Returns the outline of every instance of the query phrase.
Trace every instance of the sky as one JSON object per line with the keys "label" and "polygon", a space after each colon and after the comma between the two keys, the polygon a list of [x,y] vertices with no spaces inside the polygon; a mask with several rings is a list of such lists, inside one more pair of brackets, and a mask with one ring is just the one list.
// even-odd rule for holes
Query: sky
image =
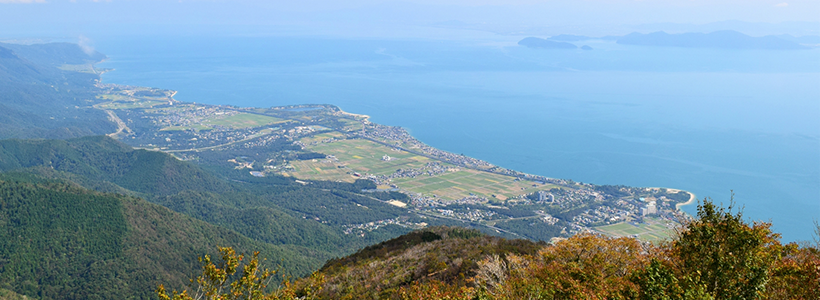
{"label": "sky", "polygon": [[[426,34],[417,32],[420,27],[455,28],[488,31],[505,34],[528,33],[547,35],[557,32],[594,35],[625,34],[632,31],[673,30],[669,23],[690,24],[680,30],[710,31],[716,28],[702,25],[714,22],[735,21],[735,25],[724,29],[746,30],[753,35],[788,33],[795,35],[820,34],[820,1],[814,0],[501,0],[407,0],[403,1],[361,0],[332,1],[326,0],[276,1],[244,0],[38,0],[0,0],[0,37],[29,36],[71,36],[105,34],[283,34],[409,36]],[[764,30],[744,28],[762,22],[768,27]],[[744,22],[742,27],[736,21]]]}

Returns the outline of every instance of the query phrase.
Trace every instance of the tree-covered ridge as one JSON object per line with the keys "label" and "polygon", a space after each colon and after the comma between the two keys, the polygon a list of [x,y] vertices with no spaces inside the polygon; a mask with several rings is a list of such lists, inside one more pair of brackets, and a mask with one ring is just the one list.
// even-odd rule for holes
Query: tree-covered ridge
{"label": "tree-covered ridge", "polygon": [[363,193],[362,190],[376,188],[370,181],[360,181],[353,184],[325,182],[303,185],[282,177],[249,178],[228,172],[221,173],[225,178],[190,162],[181,161],[166,153],[133,149],[109,137],[98,136],[64,140],[0,140],[0,171],[26,172],[71,181],[88,188],[139,196],[195,218],[237,231],[252,238],[269,243],[299,245],[326,252],[328,257],[344,255],[364,246],[410,231],[398,226],[388,226],[363,237],[344,234],[341,227],[346,224],[370,222],[407,216],[407,212],[378,200],[379,193]]}
{"label": "tree-covered ridge", "polygon": [[5,171],[42,166],[81,176],[94,181],[108,181],[135,192],[152,195],[168,195],[191,189],[206,191],[222,191],[229,189],[228,185],[211,174],[193,165],[182,162],[166,154],[143,150],[133,150],[128,146],[105,136],[94,136],[68,140],[0,140],[0,171]]}
{"label": "tree-covered ridge", "polygon": [[243,251],[256,250],[273,259],[265,264],[269,267],[281,266],[284,273],[298,276],[309,273],[320,265],[323,255],[310,249],[293,246],[277,246],[252,240],[233,231],[215,226],[177,213],[137,198],[91,191],[69,184],[42,179],[37,184],[21,176],[3,175],[0,179],[0,280],[1,288],[23,295],[40,299],[150,299],[153,289],[161,281],[174,288],[186,287],[188,278],[197,267],[196,257],[205,253],[212,253],[217,245],[229,245]]}
{"label": "tree-covered ridge", "polygon": [[89,64],[98,62],[106,57],[101,53],[86,54],[77,44],[59,43],[32,45],[20,45],[0,43],[0,108],[3,112],[0,116],[0,138],[66,138],[108,133],[116,130],[116,125],[108,120],[107,114],[90,106],[96,102],[95,98],[98,92],[96,85],[99,80],[99,74],[88,72],[83,73],[59,68],[66,64]]}
{"label": "tree-covered ridge", "polygon": [[[181,287],[187,271],[196,267],[195,256],[212,252],[213,246],[257,245],[246,249],[270,249],[261,252],[274,263],[282,262],[285,273],[300,276],[315,270],[327,259],[348,254],[362,247],[410,231],[403,227],[391,225],[371,231],[367,236],[345,234],[341,227],[349,222],[372,222],[387,218],[395,218],[404,211],[378,200],[379,194],[363,193],[363,189],[374,189],[372,182],[362,181],[353,184],[324,182],[303,185],[291,179],[269,177],[246,181],[225,179],[189,162],[180,161],[165,153],[133,149],[107,137],[87,137],[67,140],[0,140],[0,169],[4,176],[29,185],[46,186],[57,184],[91,195],[116,199],[105,203],[119,203],[121,212],[108,212],[106,216],[124,215],[129,228],[138,228],[125,233],[150,239],[124,239],[121,254],[138,266],[153,266],[147,269],[132,267],[110,276],[117,278],[137,278],[134,282],[157,280],[156,274],[166,274],[171,287]],[[107,284],[103,277],[80,277],[89,284]],[[45,285],[35,284],[28,289],[35,294],[48,293]],[[19,198],[23,204],[40,194],[26,193]],[[100,264],[100,256],[88,256],[87,264]],[[24,277],[15,277],[7,283],[16,286],[25,281]],[[167,259],[165,253],[181,253],[174,259]],[[135,195],[165,207],[149,205]],[[25,206],[21,211],[38,210],[37,206]],[[101,194],[84,188],[121,194]],[[59,257],[64,249],[57,249],[54,253]],[[106,206],[93,206],[91,212]],[[11,256],[4,254],[0,259],[8,260]],[[104,225],[103,230],[117,227]],[[196,242],[183,242],[196,237]],[[183,218],[172,210],[188,216]],[[49,223],[48,230],[57,226]],[[75,202],[57,202],[69,205]],[[85,213],[85,206],[78,210]],[[150,237],[163,236],[160,240]],[[4,229],[10,223],[2,223]]]}

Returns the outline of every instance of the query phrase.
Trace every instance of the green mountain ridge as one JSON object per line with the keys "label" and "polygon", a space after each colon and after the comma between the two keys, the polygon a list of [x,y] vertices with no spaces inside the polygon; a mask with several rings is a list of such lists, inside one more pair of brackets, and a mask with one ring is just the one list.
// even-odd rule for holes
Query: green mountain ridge
{"label": "green mountain ridge", "polygon": [[[3,212],[21,212],[31,216],[32,222],[8,226],[9,221],[0,223],[11,235],[42,237],[33,241],[9,239],[5,248],[26,250],[4,253],[0,258],[19,263],[3,265],[2,270],[8,270],[7,289],[26,295],[58,299],[85,298],[119,298],[128,293],[116,294],[108,288],[95,288],[91,286],[133,283],[145,298],[158,282],[167,282],[174,287],[180,287],[198,265],[194,258],[207,253],[214,253],[217,245],[236,247],[247,254],[257,250],[277,264],[281,261],[283,272],[296,276],[306,275],[332,257],[344,255],[364,246],[408,231],[400,228],[386,228],[364,237],[344,235],[340,229],[305,217],[303,213],[318,202],[336,209],[359,209],[361,214],[341,215],[337,222],[352,218],[365,222],[383,217],[378,205],[394,208],[351,192],[362,188],[348,184],[317,184],[317,188],[304,186],[289,180],[271,180],[260,182],[237,182],[214,175],[210,171],[160,152],[137,150],[103,135],[64,140],[0,140],[0,172],[18,182],[8,184],[12,190],[23,188],[24,194],[8,194],[19,199],[12,208],[4,207]],[[90,252],[82,250],[79,257],[58,257],[63,253],[74,253],[62,243],[84,243],[83,237],[98,232],[109,232],[87,244],[111,246]],[[58,276],[45,275],[43,260],[66,265],[79,264],[93,267],[59,271],[77,282]],[[73,211],[68,224],[46,222],[60,213],[41,208],[61,204],[61,210]],[[101,225],[71,236],[66,227]],[[364,209],[352,204],[354,199],[372,207]],[[16,258],[22,252],[35,256],[24,259]],[[35,249],[54,249],[45,254]],[[165,257],[166,253],[175,253],[174,259]],[[97,220],[97,215],[115,218]],[[35,230],[21,235],[17,230]],[[9,220],[20,219],[15,216],[6,216]],[[31,270],[27,274],[18,270]]]}
{"label": "green mountain ridge", "polygon": [[267,262],[273,268],[279,263],[288,274],[303,275],[316,268],[321,261],[319,253],[302,247],[273,245],[252,240],[233,231],[203,222],[133,197],[95,192],[64,183],[43,179],[38,183],[8,174],[0,177],[0,223],[3,229],[0,233],[0,275],[2,287],[24,295],[41,299],[150,299],[156,286],[161,282],[177,288],[184,288],[193,271],[199,267],[196,257],[206,254],[214,254],[216,247],[229,245],[245,253],[260,251],[264,257],[278,258],[282,260]]}

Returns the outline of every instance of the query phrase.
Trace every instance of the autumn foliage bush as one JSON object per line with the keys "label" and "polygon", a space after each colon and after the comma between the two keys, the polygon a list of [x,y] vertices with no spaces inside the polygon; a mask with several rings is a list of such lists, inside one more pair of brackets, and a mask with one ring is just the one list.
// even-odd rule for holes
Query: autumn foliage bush
{"label": "autumn foliage bush", "polygon": [[[281,288],[266,293],[234,292],[233,287],[264,289],[265,285],[247,283],[248,276],[242,275],[229,291],[237,295],[260,295],[245,299],[558,299],[820,299],[820,244],[781,244],[779,235],[770,230],[771,224],[762,222],[746,223],[740,213],[716,205],[708,199],[699,204],[697,217],[684,223],[671,240],[658,244],[643,243],[631,238],[613,238],[590,233],[580,234],[551,245],[479,235],[462,229],[441,227],[420,231],[368,248],[348,257],[331,261],[310,277],[283,284]],[[263,274],[254,278],[265,280],[269,272],[248,273],[247,265],[244,274]],[[213,273],[213,267],[205,266],[205,274]],[[169,299],[162,289],[160,298]],[[255,256],[249,266],[257,266]],[[240,299],[226,297],[206,299]]]}

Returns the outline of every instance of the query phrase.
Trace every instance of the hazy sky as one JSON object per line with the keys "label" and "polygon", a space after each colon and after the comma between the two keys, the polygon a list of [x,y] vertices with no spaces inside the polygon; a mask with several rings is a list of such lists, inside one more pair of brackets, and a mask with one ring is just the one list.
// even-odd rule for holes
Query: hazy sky
{"label": "hazy sky", "polygon": [[[607,29],[614,30],[617,26],[667,22],[697,24],[733,20],[748,22],[820,22],[820,1],[816,0],[551,0],[407,0],[403,1],[361,0],[332,1],[324,0],[274,1],[244,0],[233,1],[217,0],[97,0],[0,0],[0,35],[28,34],[51,35],[69,35],[108,33],[182,33],[202,31],[237,33],[269,30],[287,32],[325,34],[360,29],[382,29],[382,34],[389,34],[390,29],[408,28],[440,24],[463,24],[495,31],[512,31],[542,27],[555,27],[561,30],[590,34]],[[820,23],[808,25],[812,31],[820,31]],[[403,34],[401,30],[396,30],[395,34]]]}

